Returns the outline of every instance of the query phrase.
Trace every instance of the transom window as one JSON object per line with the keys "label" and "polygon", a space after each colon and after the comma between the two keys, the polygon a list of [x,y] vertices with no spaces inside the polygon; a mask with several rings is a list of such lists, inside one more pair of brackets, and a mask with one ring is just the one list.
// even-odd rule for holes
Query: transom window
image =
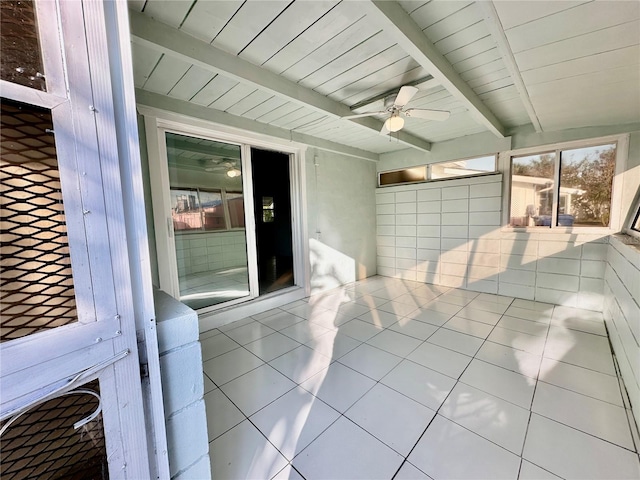
{"label": "transom window", "polygon": [[487,156],[479,157],[442,162],[379,173],[378,182],[379,187],[409,183],[415,183],[454,178],[459,177],[466,177],[496,172],[496,155],[489,155]]}

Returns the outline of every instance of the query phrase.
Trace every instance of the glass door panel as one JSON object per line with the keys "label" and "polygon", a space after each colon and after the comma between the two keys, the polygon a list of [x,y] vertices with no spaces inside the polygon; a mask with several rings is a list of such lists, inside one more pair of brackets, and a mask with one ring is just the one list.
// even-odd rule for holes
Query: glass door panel
{"label": "glass door panel", "polygon": [[244,200],[240,146],[166,132],[166,139],[171,205],[171,215],[175,241],[180,301],[196,310],[250,295],[244,212]]}

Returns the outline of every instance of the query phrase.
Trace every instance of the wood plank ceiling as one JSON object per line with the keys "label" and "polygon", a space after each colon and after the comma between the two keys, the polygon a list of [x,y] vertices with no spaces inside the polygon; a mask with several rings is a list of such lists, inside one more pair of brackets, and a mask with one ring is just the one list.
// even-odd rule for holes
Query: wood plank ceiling
{"label": "wood plank ceiling", "polygon": [[[130,0],[135,86],[141,90],[198,106],[376,154],[411,147],[426,150],[431,143],[487,131],[487,126],[497,134],[519,126],[533,124],[537,130],[549,131],[586,126],[623,124],[640,122],[640,2],[634,1],[481,1],[436,0],[400,1],[390,13],[379,14],[376,0],[355,1],[315,0],[224,1],[216,0]],[[355,122],[338,118],[352,106],[409,83],[418,82],[419,93],[411,100],[409,107],[451,111],[450,119],[442,122],[408,118],[399,138],[375,133],[386,117]],[[166,25],[175,42],[189,45],[182,52],[153,39],[156,21]],[[206,62],[207,50],[225,52],[238,60],[232,69]],[[381,110],[382,100],[358,108],[354,113]],[[196,48],[202,55],[197,59],[188,53]],[[422,38],[412,37],[413,28]],[[462,89],[451,88],[458,82]]]}

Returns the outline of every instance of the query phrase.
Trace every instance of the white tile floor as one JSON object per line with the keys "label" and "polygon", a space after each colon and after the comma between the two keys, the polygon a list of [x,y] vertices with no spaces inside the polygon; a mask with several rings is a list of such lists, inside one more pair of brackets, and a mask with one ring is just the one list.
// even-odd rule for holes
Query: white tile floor
{"label": "white tile floor", "polygon": [[640,478],[639,440],[618,379],[600,313],[374,276],[356,284],[248,318],[201,335],[212,476],[216,479],[453,479]]}

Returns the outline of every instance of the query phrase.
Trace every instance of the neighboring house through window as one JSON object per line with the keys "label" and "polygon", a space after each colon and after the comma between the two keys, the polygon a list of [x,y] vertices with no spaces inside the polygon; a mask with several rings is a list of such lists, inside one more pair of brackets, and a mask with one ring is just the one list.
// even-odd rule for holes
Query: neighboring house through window
{"label": "neighboring house through window", "polygon": [[590,146],[550,151],[542,150],[538,153],[511,156],[511,168],[509,227],[609,227],[611,223],[612,199],[613,183],[615,174],[617,153],[617,143],[613,142]]}

